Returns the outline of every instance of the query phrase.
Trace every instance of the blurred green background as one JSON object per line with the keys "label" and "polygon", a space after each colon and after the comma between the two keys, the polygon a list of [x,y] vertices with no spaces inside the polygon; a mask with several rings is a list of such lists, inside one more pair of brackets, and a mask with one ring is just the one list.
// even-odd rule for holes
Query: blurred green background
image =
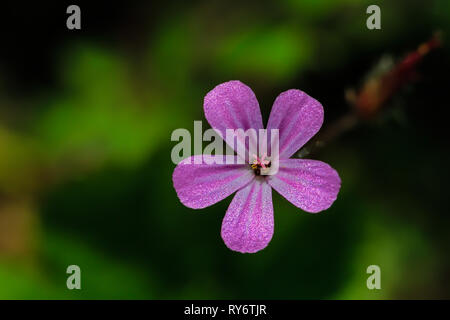
{"label": "blurred green background", "polygon": [[[193,129],[193,120],[203,120],[203,129],[209,128],[202,111],[203,96],[217,84],[237,78],[254,89],[266,122],[275,96],[291,87],[303,90],[323,104],[325,111],[324,129],[351,109],[345,98],[346,89],[359,87],[369,72],[384,55],[398,61],[440,29],[445,35],[450,23],[450,8],[448,0],[424,1],[293,0],[273,1],[165,1],[161,2],[133,1],[112,3],[104,1],[80,2],[82,30],[66,30],[67,4],[5,4],[1,23],[0,84],[0,299],[371,299],[450,298],[449,167],[448,96],[450,53],[445,44],[425,57],[417,69],[419,80],[401,89],[382,112],[336,139],[311,157],[329,163],[340,173],[343,188],[331,209],[316,215],[305,213],[274,192],[275,234],[269,246],[259,253],[245,255],[228,250],[220,237],[221,222],[232,197],[199,212],[182,206],[172,186],[171,133],[175,128]],[[82,291],[66,289],[66,267],[75,263],[81,267]],[[382,30],[366,29],[366,7],[372,3],[381,6]],[[373,264],[381,266],[381,290],[366,289],[366,268]]]}

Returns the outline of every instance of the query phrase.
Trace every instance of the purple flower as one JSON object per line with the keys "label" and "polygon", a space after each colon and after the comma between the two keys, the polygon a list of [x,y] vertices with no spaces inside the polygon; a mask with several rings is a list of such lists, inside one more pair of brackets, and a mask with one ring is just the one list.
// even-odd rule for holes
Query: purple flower
{"label": "purple flower", "polygon": [[[288,159],[318,132],[323,122],[323,107],[319,102],[300,90],[292,89],[280,94],[275,101],[268,122],[267,129],[279,129],[279,169],[275,175],[260,175],[260,170],[270,165],[264,155],[256,156],[251,164],[210,164],[215,156],[195,155],[180,162],[175,169],[173,175],[174,187],[181,202],[187,207],[198,209],[210,206],[236,192],[222,222],[221,236],[229,249],[244,253],[253,253],[265,248],[271,240],[274,230],[274,223],[272,197],[272,187],[294,205],[310,213],[316,213],[330,207],[335,200],[340,188],[341,181],[337,172],[327,164],[317,160],[297,159]],[[230,81],[217,86],[207,94],[204,100],[204,110],[206,118],[210,125],[225,137],[225,129],[264,129],[258,102],[252,90],[240,81]],[[202,159],[198,165],[195,160]]]}

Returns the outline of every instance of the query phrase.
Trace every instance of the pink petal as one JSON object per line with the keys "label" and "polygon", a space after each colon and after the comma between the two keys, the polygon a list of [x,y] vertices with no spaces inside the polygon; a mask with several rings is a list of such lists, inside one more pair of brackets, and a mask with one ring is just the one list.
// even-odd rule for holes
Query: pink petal
{"label": "pink petal", "polygon": [[280,94],[276,99],[272,108],[269,119],[267,129],[279,129],[279,151],[280,159],[288,159],[296,152],[311,138],[318,132],[323,122],[324,113],[322,105],[316,100],[302,91],[295,89],[291,89]]}
{"label": "pink petal", "polygon": [[[258,102],[252,90],[246,85],[239,81],[228,81],[217,86],[206,95],[204,99],[204,108],[205,116],[210,125],[225,139],[226,129],[242,129],[245,131],[249,129],[255,129],[257,134],[259,129],[263,128],[262,118]],[[232,146],[236,150],[236,146]]]}
{"label": "pink petal", "polygon": [[340,188],[341,182],[339,175],[334,169],[327,164],[323,162],[315,160],[297,159],[286,159],[279,162],[279,170],[277,174],[272,176],[267,176],[268,183],[279,193],[296,206],[308,212],[315,213],[329,208],[336,199]]}
{"label": "pink petal", "polygon": [[[250,170],[248,165],[230,164],[207,164],[206,161],[211,161],[224,156],[213,156],[198,155],[187,158],[178,164],[173,173],[173,185],[180,200],[185,206],[196,209],[207,207],[227,197],[247,184],[254,178],[254,173]],[[197,161],[201,158],[201,163],[195,165],[194,161]]]}
{"label": "pink petal", "polygon": [[232,250],[244,253],[253,253],[263,249],[268,245],[273,235],[274,227],[272,196],[271,188],[264,180],[256,179],[254,181],[236,193],[229,207],[223,220],[221,234],[224,241],[228,248]]}

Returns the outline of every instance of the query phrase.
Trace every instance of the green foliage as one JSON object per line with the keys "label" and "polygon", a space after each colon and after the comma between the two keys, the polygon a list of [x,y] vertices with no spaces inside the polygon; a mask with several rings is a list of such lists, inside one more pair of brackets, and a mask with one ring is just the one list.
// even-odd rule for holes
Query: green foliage
{"label": "green foliage", "polygon": [[[48,54],[59,59],[56,83],[37,94],[27,92],[9,97],[9,74],[2,71],[0,99],[0,230],[7,230],[11,237],[0,237],[0,298],[11,299],[222,299],[315,299],[364,299],[449,297],[448,286],[444,282],[450,262],[448,255],[448,175],[445,171],[449,161],[446,117],[435,116],[447,108],[447,89],[448,49],[444,49],[424,63],[422,80],[402,101],[403,123],[399,126],[388,112],[374,124],[365,123],[313,157],[329,163],[341,174],[342,188],[337,200],[329,210],[315,215],[304,213],[274,192],[275,234],[270,245],[258,254],[244,255],[228,250],[220,237],[220,225],[232,197],[199,212],[185,207],[178,200],[172,185],[172,173],[175,166],[170,160],[172,130],[181,127],[191,130],[194,120],[203,120],[203,96],[217,84],[232,79],[242,80],[256,91],[266,121],[272,103],[279,92],[298,87],[321,101],[325,109],[325,128],[348,110],[344,97],[345,90],[357,84],[385,52],[400,57],[420,44],[437,28],[445,28],[449,21],[448,1],[423,2],[387,1],[382,2],[382,32],[370,31],[365,27],[366,8],[370,1],[288,0],[278,2],[260,1],[257,5],[204,2],[173,7],[168,3],[160,2],[156,16],[144,5],[140,12],[146,21],[136,34],[128,29],[130,21],[139,21],[137,14],[116,23],[122,33],[108,29],[94,41],[83,36],[71,38]],[[27,203],[31,222],[24,227],[8,217],[7,204]],[[366,287],[366,267],[372,264],[380,265],[382,272],[382,291],[369,291]],[[82,273],[82,291],[66,289],[66,267],[73,264],[79,265]],[[30,76],[26,70],[16,78]]]}
{"label": "green foliage", "polygon": [[158,97],[151,97],[148,101],[146,95],[139,95],[123,59],[105,51],[90,47],[81,46],[76,48],[64,70],[64,83],[66,87],[63,93],[50,100],[44,113],[40,115],[36,124],[38,138],[51,161],[60,161],[79,162],[91,164],[110,162],[126,165],[135,165],[142,161],[153,149],[167,132],[164,126],[169,120],[169,115],[162,112],[161,107],[157,103]]}
{"label": "green foliage", "polygon": [[291,78],[307,66],[314,51],[313,42],[309,39],[305,33],[291,28],[287,26],[274,27],[265,26],[257,28],[253,27],[247,30],[241,30],[237,33],[229,36],[218,49],[218,57],[215,63],[219,72],[229,77],[235,77],[239,78],[243,76],[250,77],[255,79],[262,78],[267,81],[276,82],[282,81]]}

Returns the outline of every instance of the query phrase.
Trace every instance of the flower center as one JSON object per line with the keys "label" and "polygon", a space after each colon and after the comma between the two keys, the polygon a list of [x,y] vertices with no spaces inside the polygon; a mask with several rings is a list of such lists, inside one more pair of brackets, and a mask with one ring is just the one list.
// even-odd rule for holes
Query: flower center
{"label": "flower center", "polygon": [[265,153],[260,159],[257,155],[253,155],[254,160],[253,161],[251,165],[252,170],[253,170],[256,176],[260,176],[261,174],[265,175],[270,171],[271,163],[271,162],[267,157]]}

